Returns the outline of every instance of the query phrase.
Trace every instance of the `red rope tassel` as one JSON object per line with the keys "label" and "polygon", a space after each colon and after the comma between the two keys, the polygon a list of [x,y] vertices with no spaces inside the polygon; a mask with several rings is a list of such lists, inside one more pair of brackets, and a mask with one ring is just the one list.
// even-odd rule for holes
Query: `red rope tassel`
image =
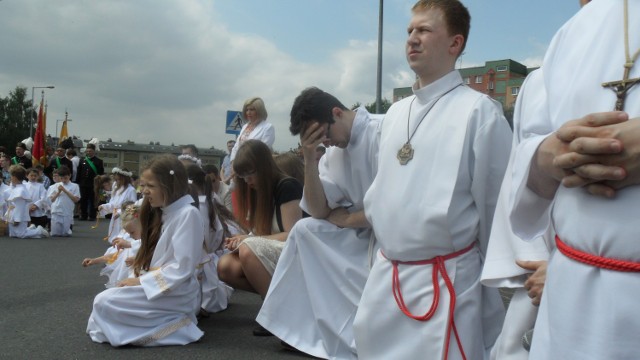
{"label": "red rope tassel", "polygon": [[[448,359],[449,348],[452,329],[463,359],[467,360],[455,325],[454,316],[456,300],[455,290],[452,282],[446,270],[445,261],[460,256],[474,248],[475,244],[474,242],[467,247],[461,250],[443,256],[439,256],[426,260],[404,262],[395,260],[390,260],[393,266],[392,281],[392,291],[396,302],[400,310],[408,317],[418,321],[427,321],[431,319],[438,308],[440,296],[440,288],[438,284],[439,275],[444,281],[450,296],[450,300],[446,335],[445,342],[445,359]],[[401,289],[398,267],[399,264],[406,265],[432,265],[432,281],[434,289],[434,295],[432,303],[428,311],[422,315],[414,315],[407,307],[404,301]]]}

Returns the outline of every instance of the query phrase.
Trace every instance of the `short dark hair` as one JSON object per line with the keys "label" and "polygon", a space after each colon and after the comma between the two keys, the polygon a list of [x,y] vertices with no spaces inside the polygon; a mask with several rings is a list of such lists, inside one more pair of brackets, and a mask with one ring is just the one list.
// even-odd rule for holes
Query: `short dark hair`
{"label": "short dark hair", "polygon": [[467,40],[469,35],[471,18],[468,10],[459,0],[418,0],[412,8],[412,12],[414,13],[431,9],[439,9],[443,12],[449,35],[462,35],[464,39],[459,55],[460,57],[466,46]]}
{"label": "short dark hair", "polygon": [[348,110],[339,100],[332,95],[316,87],[309,87],[302,91],[295,99],[290,114],[290,131],[292,135],[297,135],[304,132],[310,121],[333,124],[335,122],[332,113],[332,108],[337,107],[344,110]]}
{"label": "short dark hair", "polygon": [[202,170],[208,175],[208,174],[212,174],[217,177],[221,176],[220,175],[218,167],[212,164],[206,164],[202,166]]}
{"label": "short dark hair", "polygon": [[181,149],[190,149],[193,154],[197,157],[199,154],[197,147],[193,144],[186,144],[188,145],[183,145],[182,144]]}
{"label": "short dark hair", "polygon": [[96,150],[96,148],[95,144],[89,143],[86,145],[86,149],[91,149]]}
{"label": "short dark hair", "polygon": [[71,172],[69,168],[65,165],[61,165],[58,169],[58,175],[62,177],[65,176],[70,176],[71,174]]}
{"label": "short dark hair", "polygon": [[26,169],[23,166],[19,165],[14,165],[10,166],[9,171],[10,175],[16,177],[20,181],[25,181],[27,172],[26,173]]}
{"label": "short dark hair", "polygon": [[26,144],[22,142],[18,142],[16,146],[17,147],[19,147],[25,150],[27,150],[27,148]]}

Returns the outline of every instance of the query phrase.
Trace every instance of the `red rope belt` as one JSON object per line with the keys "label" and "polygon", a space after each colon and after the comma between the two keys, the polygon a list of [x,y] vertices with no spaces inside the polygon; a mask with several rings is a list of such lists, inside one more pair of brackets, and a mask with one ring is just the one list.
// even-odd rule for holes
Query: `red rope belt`
{"label": "red rope belt", "polygon": [[626,272],[640,272],[640,263],[636,262],[621,260],[593,255],[573,248],[565,243],[556,235],[555,239],[558,250],[567,257],[579,262],[589,265],[610,270]]}
{"label": "red rope belt", "polygon": [[[455,258],[464,254],[471,250],[475,245],[475,241],[467,247],[455,252],[442,256],[437,256],[431,259],[415,261],[405,261],[391,260],[387,258],[392,264],[393,268],[392,283],[392,289],[395,300],[399,308],[407,317],[420,321],[427,321],[431,319],[435,313],[439,305],[440,289],[438,285],[438,276],[442,277],[448,290],[450,296],[449,313],[449,320],[447,324],[447,329],[445,343],[445,354],[444,359],[448,358],[451,330],[453,330],[457,344],[463,359],[467,359],[466,358],[454,321],[454,314],[456,299],[455,290],[446,270],[445,261]],[[398,266],[399,264],[406,265],[432,265],[432,281],[434,289],[434,294],[433,301],[429,310],[422,316],[412,314],[405,304],[401,290]]]}

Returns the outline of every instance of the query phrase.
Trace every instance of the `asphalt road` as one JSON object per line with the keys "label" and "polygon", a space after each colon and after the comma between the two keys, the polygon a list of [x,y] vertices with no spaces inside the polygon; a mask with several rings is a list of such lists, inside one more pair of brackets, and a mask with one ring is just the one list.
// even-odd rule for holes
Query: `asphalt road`
{"label": "asphalt road", "polygon": [[129,346],[117,348],[92,342],[85,332],[94,296],[103,290],[106,277],[99,276],[100,266],[84,268],[80,265],[83,258],[101,256],[108,246],[101,238],[108,232],[105,222],[96,229],[90,229],[92,223],[77,221],[71,238],[19,239],[0,237],[0,359],[179,359],[299,359],[305,357],[283,349],[278,339],[271,337],[262,338],[253,336],[250,331],[256,326],[255,319],[262,300],[256,295],[236,290],[227,310],[213,315],[197,324],[206,334],[199,342],[185,346],[177,346],[153,348],[140,348]]}

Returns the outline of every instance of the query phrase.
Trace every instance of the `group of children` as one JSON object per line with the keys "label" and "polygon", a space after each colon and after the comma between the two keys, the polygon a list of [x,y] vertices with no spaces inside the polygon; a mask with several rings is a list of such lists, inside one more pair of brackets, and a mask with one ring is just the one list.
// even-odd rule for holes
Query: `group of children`
{"label": "group of children", "polygon": [[[73,216],[75,205],[80,199],[79,186],[71,181],[71,172],[68,167],[62,166],[53,172],[54,183],[46,189],[42,183],[38,181],[40,174],[37,169],[26,169],[20,165],[13,165],[9,168],[10,180],[10,185],[0,184],[0,219],[8,224],[9,236],[20,238],[39,238],[53,236],[70,236],[72,232]],[[50,227],[50,232],[45,228]]]}
{"label": "group of children", "polygon": [[182,161],[171,155],[161,155],[151,161],[141,177],[144,198],[137,200],[131,182],[132,173],[116,168],[113,172],[114,183],[110,201],[98,207],[102,215],[112,214],[108,237],[110,246],[102,256],[83,259],[82,266],[105,264],[100,274],[108,277],[107,289],[96,297],[87,329],[92,341],[107,342],[114,346],[129,344],[149,346],[157,345],[186,344],[200,338],[203,334],[197,327],[197,318],[226,309],[233,289],[218,279],[217,267],[219,258],[228,251],[223,248],[224,239],[245,231],[215,194],[213,177],[205,173],[198,164]]}

